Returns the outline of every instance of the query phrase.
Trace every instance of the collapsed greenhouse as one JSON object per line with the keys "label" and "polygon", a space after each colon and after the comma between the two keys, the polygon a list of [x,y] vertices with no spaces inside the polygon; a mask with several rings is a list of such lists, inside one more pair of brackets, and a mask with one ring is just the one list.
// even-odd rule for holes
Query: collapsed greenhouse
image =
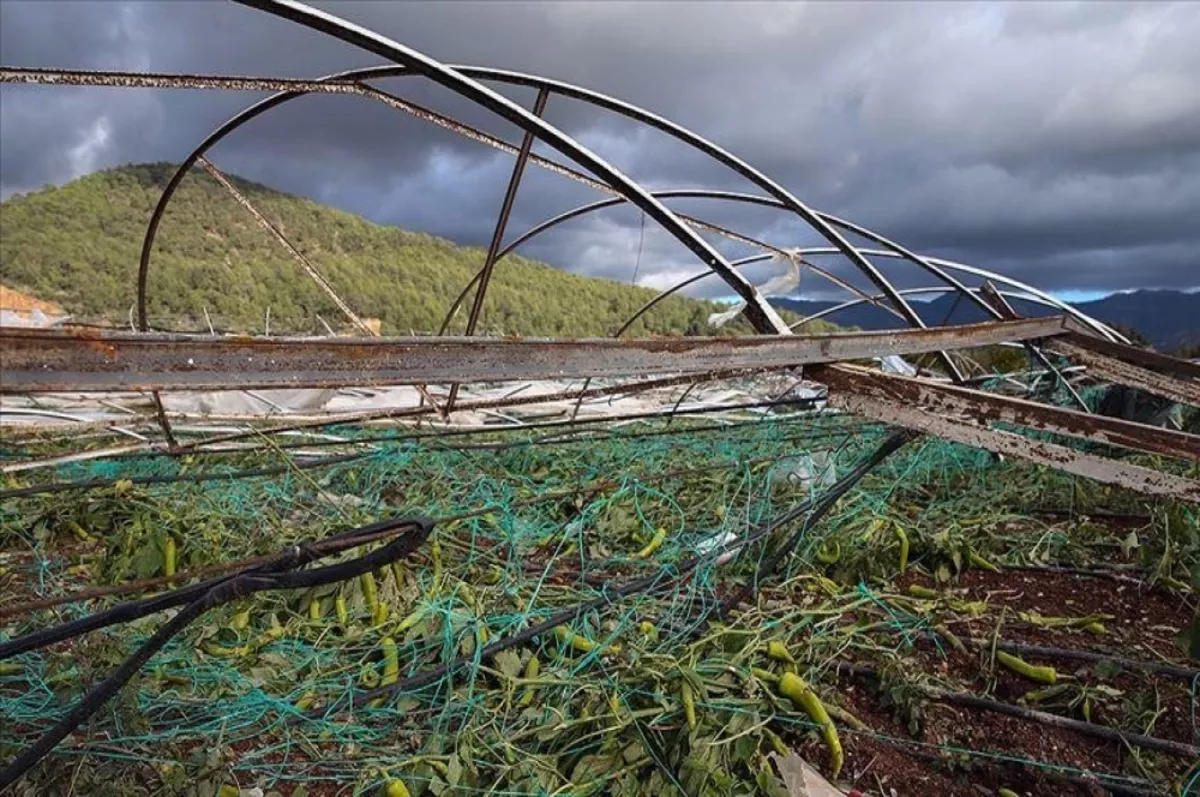
{"label": "collapsed greenhouse", "polygon": [[[810,208],[781,185],[699,134],[623,101],[552,79],[484,67],[444,64],[388,38],[291,1],[243,2],[376,55],[387,64],[309,80],[0,67],[0,82],[36,85],[273,92],[206,136],[166,183],[143,240],[132,328],[0,327],[0,711],[1,791],[17,794],[633,794],[1189,794],[1199,787],[1200,364],[1132,345],[1119,331],[1034,287],[978,267],[922,255],[857,224]],[[281,104],[321,92],[365,97],[516,157],[487,255],[434,334],[382,337],[307,255],[209,160],[210,148]],[[349,333],[315,337],[179,332],[155,326],[148,311],[158,224],[183,180],[211,179],[342,310]],[[608,338],[529,338],[480,334],[489,285],[516,247],[575,218],[627,204],[696,256],[698,273],[652,298]],[[696,188],[650,191],[543,119],[549,102],[583,104],[650,128],[756,185],[758,194]],[[804,280],[845,292],[842,308],[870,303],[895,317],[894,330],[810,332],[813,316],[789,323],[768,299]],[[722,280],[739,301],[698,336],[630,335],[662,300],[705,278]],[[530,165],[593,188],[603,197],[512,236],[507,224],[523,175]],[[822,244],[781,248],[670,206],[680,199],[768,208],[806,223]],[[522,131],[514,143],[373,85],[392,78],[429,80]],[[953,293],[988,319],[972,324],[928,324],[917,297]],[[784,269],[780,281],[757,287],[742,271],[757,262]],[[503,88],[536,92],[532,112],[501,93]],[[713,240],[748,246],[756,253],[730,260]],[[732,318],[745,318],[755,335],[722,334]]]}

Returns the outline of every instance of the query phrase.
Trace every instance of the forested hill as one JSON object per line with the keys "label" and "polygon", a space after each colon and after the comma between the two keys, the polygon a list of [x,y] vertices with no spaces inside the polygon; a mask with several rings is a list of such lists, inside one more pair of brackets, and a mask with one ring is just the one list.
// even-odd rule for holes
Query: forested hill
{"label": "forested hill", "polygon": [[[212,178],[198,170],[186,177],[163,219],[152,260],[149,284],[149,307],[152,325],[185,329],[205,329],[205,308],[217,329],[262,333],[266,308],[270,308],[271,332],[321,333],[324,329],[316,317],[345,330],[345,317],[280,245]],[[12,197],[0,206],[0,282],[46,300],[58,302],[78,320],[126,323],[136,298],[136,277],[140,247],[146,223],[173,168],[169,163],[128,166],[96,173],[60,187]],[[360,217],[236,178],[237,188],[311,260],[358,315],[381,319],[384,335],[436,331],[454,298],[484,261],[484,250],[462,247],[430,235],[374,224]],[[488,292],[480,332],[496,334],[602,336],[613,332],[655,292],[571,274],[512,255],[499,263]],[[656,307],[631,331],[635,334],[701,333],[707,317],[717,305],[673,296]],[[450,332],[462,331],[470,302]],[[743,318],[722,334],[749,329]]]}

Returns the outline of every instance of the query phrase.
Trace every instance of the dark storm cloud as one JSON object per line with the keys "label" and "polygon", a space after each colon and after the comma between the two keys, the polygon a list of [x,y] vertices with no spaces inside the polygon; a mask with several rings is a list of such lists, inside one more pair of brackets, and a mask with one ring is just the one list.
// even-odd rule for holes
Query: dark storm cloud
{"label": "dark storm cloud", "polygon": [[[682,123],[747,159],[811,205],[860,222],[912,247],[991,268],[1053,290],[1200,287],[1200,47],[1200,4],[1021,3],[1009,4],[428,3],[337,2],[325,8],[447,62],[491,65],[564,79],[628,100]],[[219,146],[213,158],[229,171],[382,220],[478,244],[486,243],[512,159],[358,97],[308,97],[261,118]],[[374,57],[258,12],[216,2],[5,2],[0,3],[0,59],[4,64],[309,76],[377,63]],[[0,89],[0,191],[7,195],[125,162],[179,159],[214,126],[257,98],[247,94],[7,86]],[[698,268],[681,246],[626,207],[572,222],[521,250],[568,270],[626,280],[661,286]],[[657,133],[557,97],[547,118],[650,188],[701,186],[758,193],[749,183]],[[780,246],[817,245],[814,233],[776,211],[711,203],[675,203]],[[510,235],[595,196],[567,180],[529,172],[510,225]],[[381,86],[517,141],[515,129],[416,79],[395,79]],[[699,294],[724,294],[719,281],[706,280]],[[911,282],[902,265],[886,265],[900,282]],[[532,93],[504,89],[527,106]],[[721,243],[731,257],[749,250]],[[820,281],[805,278],[806,294]]]}

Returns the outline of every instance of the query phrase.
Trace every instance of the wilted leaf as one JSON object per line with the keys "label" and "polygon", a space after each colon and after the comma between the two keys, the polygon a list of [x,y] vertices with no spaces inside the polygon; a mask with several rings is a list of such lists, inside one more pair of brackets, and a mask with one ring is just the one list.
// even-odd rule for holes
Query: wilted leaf
{"label": "wilted leaf", "polygon": [[791,797],[788,792],[784,784],[769,768],[764,766],[758,773],[756,780],[760,792],[769,797]]}
{"label": "wilted leaf", "polygon": [[161,570],[163,563],[163,555],[158,545],[143,544],[133,562],[134,570],[137,578],[144,579],[155,575]]}
{"label": "wilted leaf", "polygon": [[503,650],[495,655],[494,662],[497,670],[509,678],[516,678],[520,673],[522,669],[521,659],[519,654],[512,650]]}
{"label": "wilted leaf", "polygon": [[620,768],[620,760],[614,760],[613,755],[600,754],[586,755],[578,761],[572,771],[570,779],[575,784],[588,784],[600,779],[610,772]]}
{"label": "wilted leaf", "polygon": [[703,681],[695,671],[687,667],[680,666],[679,668],[683,678],[690,684],[694,692],[697,700],[704,701],[708,699],[708,695],[706,687]]}
{"label": "wilted leaf", "polygon": [[635,741],[626,747],[622,752],[622,757],[626,764],[630,764],[646,756],[646,750],[641,741]]}

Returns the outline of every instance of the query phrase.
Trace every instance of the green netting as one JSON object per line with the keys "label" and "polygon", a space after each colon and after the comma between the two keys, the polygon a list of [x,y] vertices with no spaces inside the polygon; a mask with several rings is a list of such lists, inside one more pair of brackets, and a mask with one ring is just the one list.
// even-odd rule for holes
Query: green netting
{"label": "green netting", "polygon": [[[721,623],[715,611],[799,525],[792,522],[722,565],[711,558],[684,579],[679,563],[765,523],[817,492],[879,444],[887,430],[837,415],[777,415],[726,425],[681,420],[638,424],[552,440],[521,433],[466,439],[378,440],[363,459],[262,477],[139,485],[126,482],[76,495],[42,495],[4,501],[0,542],[10,574],[42,595],[160,576],[170,538],[180,572],[240,560],[391,515],[420,514],[442,519],[429,546],[412,560],[365,579],[300,594],[268,594],[212,612],[176,639],[46,765],[39,777],[55,783],[54,762],[90,760],[98,772],[138,773],[142,786],[213,793],[223,783],[274,790],[337,784],[360,792],[400,778],[411,792],[541,795],[594,792],[732,794],[770,781],[763,754],[801,741],[813,723],[780,706],[761,670],[781,671],[762,651],[770,639],[789,645],[814,683],[850,650],[885,654],[908,647],[931,625],[929,618],[897,609],[887,583],[899,572],[901,539],[929,569],[959,569],[968,553],[1066,563],[1086,552],[1087,540],[1027,511],[1032,505],[1133,506],[1133,499],[1101,487],[928,437],[911,443],[842,498],[752,601]],[[6,662],[0,673],[0,754],[9,757],[40,734],[163,622],[152,617]],[[340,449],[281,448],[266,440],[257,451],[177,458],[144,456],[63,465],[57,480],[137,479],[227,473],[288,463],[300,466]],[[561,635],[543,635],[484,662],[481,647],[649,573],[670,588],[623,598],[582,617]],[[362,704],[361,691],[434,669],[460,655],[473,661],[432,684],[374,704]],[[8,637],[96,609],[96,601],[27,614],[4,628]],[[888,642],[842,622],[854,611],[869,617]],[[702,718],[689,729],[684,683]],[[337,705],[336,714],[298,723],[300,714]]]}

